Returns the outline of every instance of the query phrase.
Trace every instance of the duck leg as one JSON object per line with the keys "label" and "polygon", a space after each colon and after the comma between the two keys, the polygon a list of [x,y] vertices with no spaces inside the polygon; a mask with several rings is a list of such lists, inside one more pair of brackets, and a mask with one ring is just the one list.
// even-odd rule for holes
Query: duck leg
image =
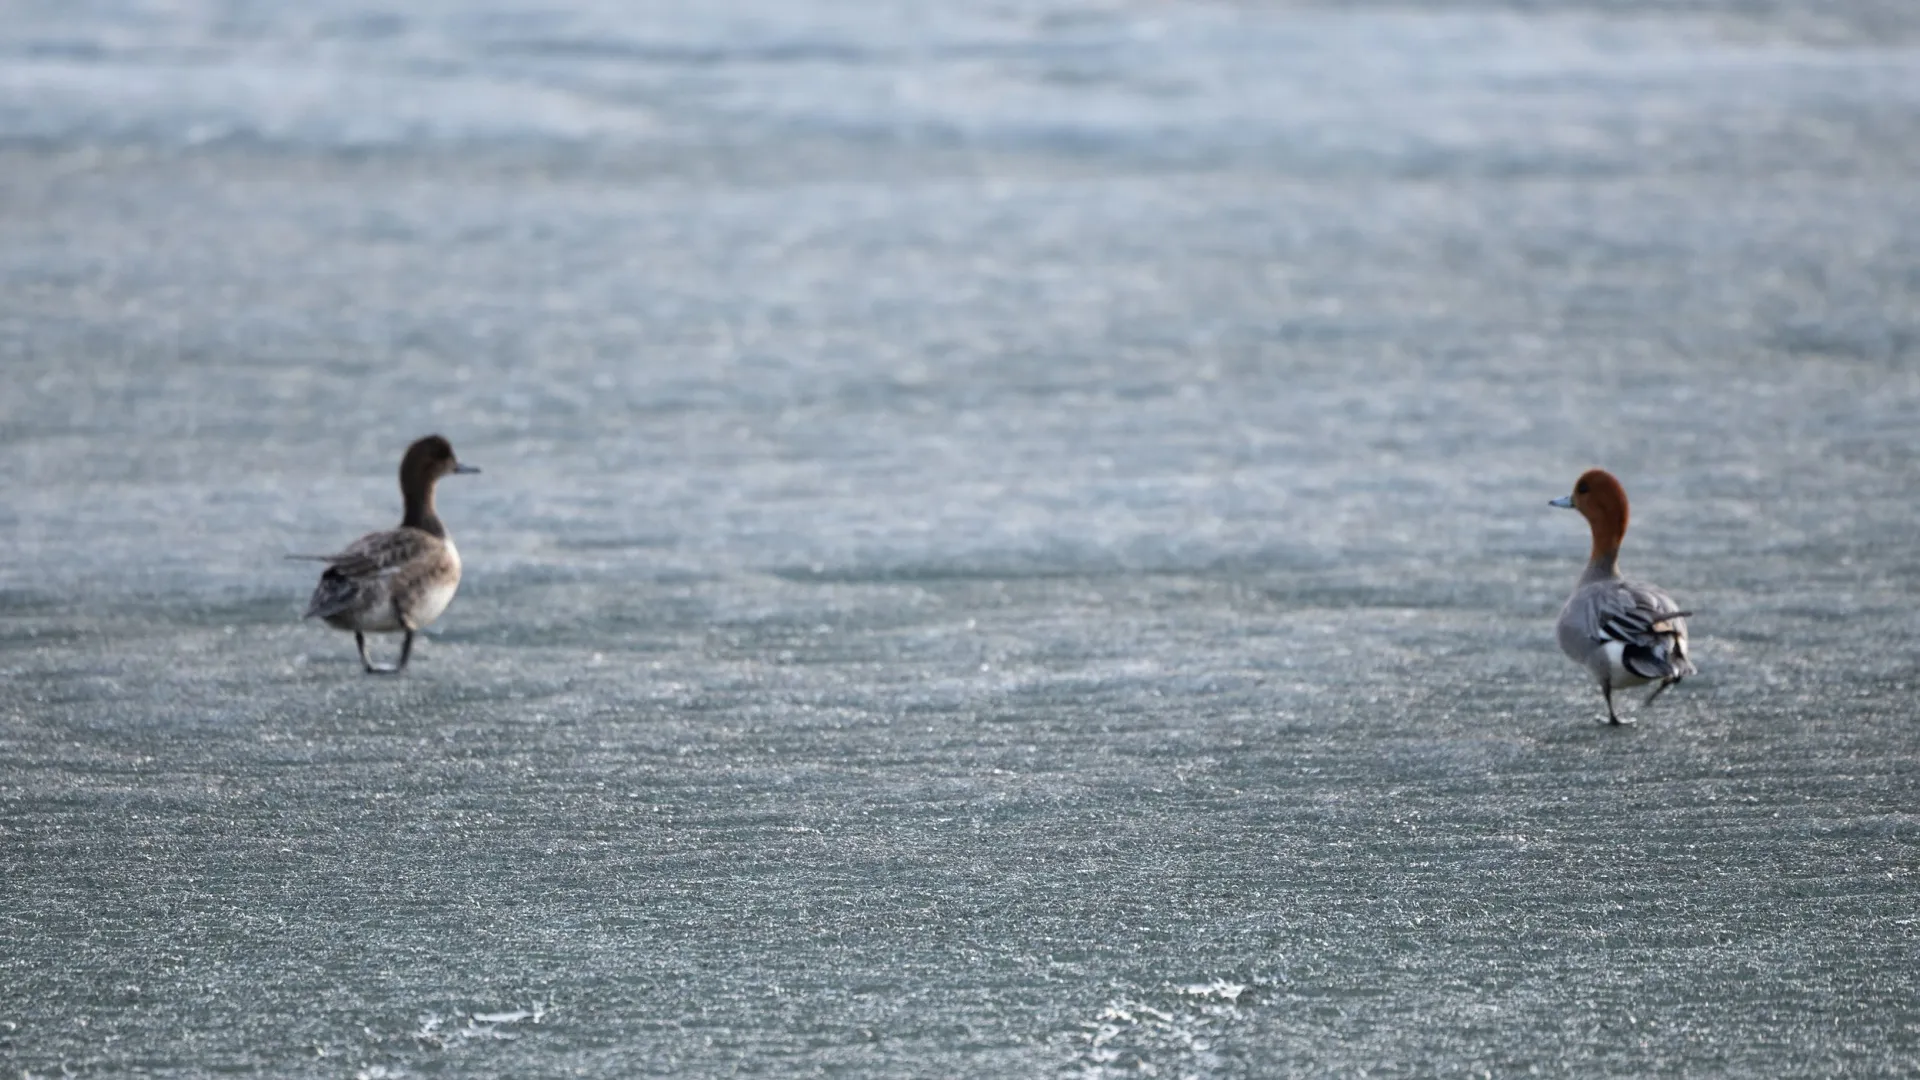
{"label": "duck leg", "polygon": [[355,636],[356,646],[365,672],[371,674],[380,674],[383,670],[375,666],[368,657],[366,641],[363,633],[356,631]]}
{"label": "duck leg", "polygon": [[1608,711],[1608,723],[1613,726],[1622,726],[1626,723],[1619,718],[1615,709],[1612,696],[1613,690],[1610,683],[1603,683],[1602,688]]}
{"label": "duck leg", "polygon": [[1649,706],[1670,686],[1681,680],[1677,678],[1672,678],[1668,679],[1663,679],[1645,701],[1645,706]]}
{"label": "duck leg", "polygon": [[397,661],[393,666],[380,670],[380,674],[398,674],[405,669],[409,661],[416,631],[396,598],[391,602],[395,619],[404,630],[404,636],[401,650]]}
{"label": "duck leg", "polygon": [[407,666],[414,638],[414,631],[407,628],[398,661],[394,665],[385,667],[376,666],[369,659],[364,635],[360,632],[355,632],[356,644],[365,672],[369,674],[398,674]]}

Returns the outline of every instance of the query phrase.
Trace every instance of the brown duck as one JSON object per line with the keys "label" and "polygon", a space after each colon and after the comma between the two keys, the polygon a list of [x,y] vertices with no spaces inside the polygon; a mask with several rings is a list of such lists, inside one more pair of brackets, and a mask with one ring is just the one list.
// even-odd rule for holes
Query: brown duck
{"label": "brown duck", "polygon": [[1612,699],[1615,689],[1658,683],[1645,702],[1650,706],[1668,687],[1697,672],[1688,655],[1688,618],[1693,612],[1683,610],[1661,587],[1622,576],[1617,565],[1630,514],[1627,496],[1618,479],[1603,469],[1591,469],[1579,477],[1571,494],[1551,501],[1550,505],[1578,510],[1589,522],[1592,538],[1591,559],[1557,620],[1557,638],[1565,654],[1591,672],[1604,696],[1611,725],[1622,724]]}
{"label": "brown duck", "polygon": [[[411,444],[398,467],[405,514],[399,528],[365,535],[337,554],[288,556],[327,562],[304,617],[318,617],[334,628],[353,631],[362,665],[369,674],[394,674],[407,667],[415,632],[431,623],[447,608],[460,582],[462,560],[435,508],[435,487],[441,476],[480,472],[478,468],[460,463],[447,439],[433,434]],[[405,633],[397,663],[379,668],[368,659],[366,633]]]}

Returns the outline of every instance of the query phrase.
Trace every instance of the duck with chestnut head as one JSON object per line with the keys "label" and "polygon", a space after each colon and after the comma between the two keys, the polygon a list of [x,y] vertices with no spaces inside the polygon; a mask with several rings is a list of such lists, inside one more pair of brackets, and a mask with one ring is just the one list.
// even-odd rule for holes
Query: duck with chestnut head
{"label": "duck with chestnut head", "polygon": [[[460,463],[447,439],[433,434],[413,442],[401,460],[399,474],[404,506],[403,522],[395,529],[367,534],[336,554],[288,556],[327,563],[304,617],[317,618],[338,629],[353,632],[363,668],[371,674],[395,674],[407,667],[416,631],[431,623],[449,606],[461,579],[461,558],[435,507],[435,486],[443,476],[480,472],[478,468]],[[375,666],[368,657],[365,635],[369,633],[404,633],[398,662],[388,667]]]}
{"label": "duck with chestnut head", "polygon": [[1629,504],[1622,484],[1606,470],[1593,469],[1579,477],[1570,495],[1551,501],[1551,505],[1580,511],[1591,527],[1592,545],[1589,562],[1558,618],[1557,634],[1562,650],[1594,676],[1606,700],[1610,724],[1622,724],[1612,701],[1615,689],[1658,683],[1645,702],[1650,706],[1664,690],[1697,671],[1688,656],[1687,611],[1683,611],[1660,587],[1621,576],[1617,558],[1629,521]]}

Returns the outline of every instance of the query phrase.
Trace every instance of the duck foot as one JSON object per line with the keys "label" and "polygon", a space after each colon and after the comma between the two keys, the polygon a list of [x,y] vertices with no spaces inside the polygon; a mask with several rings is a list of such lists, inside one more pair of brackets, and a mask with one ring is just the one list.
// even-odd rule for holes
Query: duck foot
{"label": "duck foot", "polygon": [[415,633],[409,629],[405,634],[399,657],[394,665],[385,667],[377,666],[369,659],[364,634],[356,630],[355,635],[356,644],[365,672],[369,674],[397,674],[404,670],[408,663]]}

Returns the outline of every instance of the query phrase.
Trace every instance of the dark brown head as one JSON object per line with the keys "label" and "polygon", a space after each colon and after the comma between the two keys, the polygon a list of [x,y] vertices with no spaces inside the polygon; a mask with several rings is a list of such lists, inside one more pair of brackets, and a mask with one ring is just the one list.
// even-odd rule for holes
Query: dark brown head
{"label": "dark brown head", "polygon": [[1617,552],[1627,530],[1630,513],[1628,499],[1621,483],[1610,473],[1602,469],[1591,469],[1580,476],[1569,496],[1553,500],[1552,505],[1579,510],[1589,522],[1593,540],[1593,556],[1597,558]]}
{"label": "dark brown head", "polygon": [[480,469],[459,462],[448,440],[437,434],[421,438],[410,444],[398,469],[406,514],[402,524],[422,528],[437,535],[445,535],[434,510],[433,487],[441,477],[451,474],[478,473]]}
{"label": "dark brown head", "polygon": [[445,475],[456,473],[478,473],[480,469],[460,464],[448,440],[437,434],[420,438],[410,445],[403,458],[399,469],[403,489],[409,480],[430,484]]}

